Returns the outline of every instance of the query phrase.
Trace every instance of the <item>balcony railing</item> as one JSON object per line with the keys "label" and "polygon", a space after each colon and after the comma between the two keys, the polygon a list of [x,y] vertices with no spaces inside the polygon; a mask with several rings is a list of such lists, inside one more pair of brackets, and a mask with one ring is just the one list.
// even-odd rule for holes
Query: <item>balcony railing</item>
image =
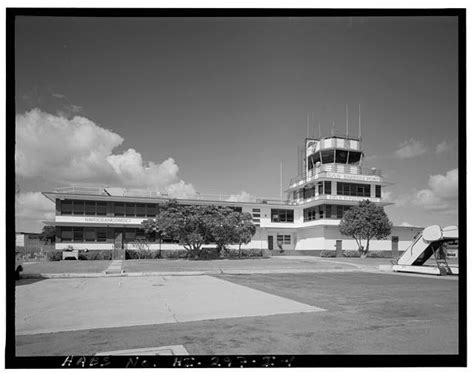
{"label": "balcony railing", "polygon": [[266,204],[288,204],[288,200],[275,198],[258,197],[250,195],[242,197],[238,195],[222,194],[203,194],[197,193],[184,196],[174,196],[166,193],[162,193],[155,191],[135,189],[130,189],[110,187],[95,187],[71,186],[69,187],[64,187],[56,188],[54,192],[75,195],[91,195],[106,196],[129,197],[159,198],[170,199],[175,198],[179,200],[219,201],[226,202],[242,202]]}
{"label": "balcony railing", "polygon": [[308,171],[307,176],[298,176],[291,178],[290,183],[290,187],[301,182],[309,181],[315,178],[320,176],[324,176],[323,174],[328,172],[354,175],[375,176],[382,177],[382,170],[375,168],[363,168],[359,166],[345,165],[330,163],[332,164],[324,164],[318,167],[316,167]]}

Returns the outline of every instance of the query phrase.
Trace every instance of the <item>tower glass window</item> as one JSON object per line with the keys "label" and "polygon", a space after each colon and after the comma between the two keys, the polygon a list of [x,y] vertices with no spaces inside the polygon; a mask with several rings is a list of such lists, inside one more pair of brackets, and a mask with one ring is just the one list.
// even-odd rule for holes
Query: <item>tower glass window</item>
{"label": "tower glass window", "polygon": [[348,151],[340,150],[336,150],[336,163],[346,164],[347,162],[348,155]]}
{"label": "tower glass window", "polygon": [[380,185],[376,185],[375,188],[375,197],[380,198],[381,196],[381,187]]}
{"label": "tower glass window", "polygon": [[350,151],[349,154],[348,163],[352,165],[358,165],[361,159],[361,152],[356,152]]}
{"label": "tower glass window", "polygon": [[333,150],[326,150],[321,152],[321,157],[323,165],[324,164],[330,163],[334,163],[334,155],[335,151]]}

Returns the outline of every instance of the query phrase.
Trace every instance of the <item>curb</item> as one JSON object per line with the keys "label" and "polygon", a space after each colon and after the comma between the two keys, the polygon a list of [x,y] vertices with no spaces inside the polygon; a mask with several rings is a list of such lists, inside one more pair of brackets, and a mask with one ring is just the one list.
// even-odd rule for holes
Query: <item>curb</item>
{"label": "curb", "polygon": [[356,272],[363,271],[360,269],[315,269],[312,268],[308,269],[240,269],[197,271],[151,272],[133,272],[127,273],[125,272],[112,274],[103,272],[104,273],[48,273],[26,274],[22,274],[21,279],[53,279],[76,278],[96,278],[131,277],[160,276],[191,276],[214,275],[240,275],[263,274],[288,274],[311,273],[333,273]]}

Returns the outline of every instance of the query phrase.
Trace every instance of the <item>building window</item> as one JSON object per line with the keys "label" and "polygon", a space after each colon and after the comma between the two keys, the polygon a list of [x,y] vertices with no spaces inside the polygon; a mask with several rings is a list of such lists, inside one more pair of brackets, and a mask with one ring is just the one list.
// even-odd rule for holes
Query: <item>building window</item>
{"label": "building window", "polygon": [[380,198],[381,196],[381,187],[380,185],[376,185],[375,188],[375,196],[376,198]]}
{"label": "building window", "polygon": [[254,218],[261,217],[260,213],[253,213],[253,216]]}
{"label": "building window", "polygon": [[107,203],[105,202],[97,202],[97,216],[105,216],[107,213]]}
{"label": "building window", "polygon": [[61,242],[71,242],[73,238],[73,231],[71,227],[64,227],[62,228],[61,229]]}
{"label": "building window", "polygon": [[324,185],[325,194],[330,195],[331,193],[331,181],[326,181],[325,180]]}
{"label": "building window", "polygon": [[84,228],[82,227],[74,227],[73,230],[73,241],[76,242],[84,242]]}
{"label": "building window", "polygon": [[61,204],[61,214],[66,215],[71,215],[72,213],[72,209],[73,205],[71,200],[63,200]]}
{"label": "building window", "polygon": [[309,188],[303,190],[304,192],[304,198],[306,199],[311,198],[315,196],[315,186],[313,186]]}
{"label": "building window", "polygon": [[126,229],[125,231],[125,235],[124,237],[125,241],[134,241],[136,238],[136,233],[135,229]]}
{"label": "building window", "polygon": [[96,202],[94,201],[86,201],[85,204],[85,215],[90,216],[95,216],[96,212]]}
{"label": "building window", "polygon": [[102,228],[98,228],[97,231],[97,242],[106,242],[107,238],[107,230]]}
{"label": "building window", "polygon": [[125,214],[125,204],[123,203],[116,203],[118,202],[114,203],[114,215],[118,217],[123,217]]}
{"label": "building window", "polygon": [[283,244],[291,244],[291,235],[277,235],[277,242],[279,242]]}
{"label": "building window", "polygon": [[84,237],[85,235],[85,241],[88,242],[92,242],[96,241],[96,232],[95,228],[85,228],[85,232]]}
{"label": "building window", "polygon": [[326,218],[333,218],[331,217],[332,215],[332,207],[331,205],[327,205],[325,206],[326,214]]}
{"label": "building window", "polygon": [[274,222],[294,222],[294,215],[293,210],[279,209],[271,209],[271,221]]}
{"label": "building window", "polygon": [[348,153],[348,151],[338,150],[336,150],[336,163],[345,164],[347,163]]}
{"label": "building window", "polygon": [[337,186],[336,187],[337,191],[337,195],[353,196],[362,197],[370,197],[370,185],[368,184],[345,183],[341,182],[337,182]]}
{"label": "building window", "polygon": [[84,201],[78,200],[74,200],[73,203],[73,215],[84,215]]}
{"label": "building window", "polygon": [[136,240],[146,240],[146,235],[144,231],[143,230],[137,229],[136,232]]}
{"label": "building window", "polygon": [[320,154],[319,152],[318,152],[308,157],[308,170],[310,171],[314,168],[318,167],[321,161]]}
{"label": "building window", "polygon": [[254,208],[253,207],[252,212],[256,213],[260,213],[261,210],[258,208]]}
{"label": "building window", "polygon": [[318,182],[318,195],[322,195],[323,193],[323,182]]}
{"label": "building window", "polygon": [[344,213],[344,209],[342,208],[345,208],[341,205],[337,205],[336,212],[336,217],[340,219],[341,218],[342,218]]}
{"label": "building window", "polygon": [[126,215],[127,217],[131,217],[135,216],[135,204],[133,203],[126,203],[125,209]]}
{"label": "building window", "polygon": [[312,208],[308,208],[304,209],[304,220],[305,222],[314,220],[319,219],[319,216],[317,216],[317,211],[318,207],[310,207]]}
{"label": "building window", "polygon": [[361,154],[360,152],[356,152],[351,151],[349,154],[348,163],[351,165],[359,164],[361,158]]}
{"label": "building window", "polygon": [[321,157],[323,165],[324,164],[330,163],[334,163],[334,155],[335,151],[333,150],[326,150],[321,152]]}
{"label": "building window", "polygon": [[139,217],[145,217],[146,213],[145,209],[145,204],[136,204],[136,216]]}
{"label": "building window", "polygon": [[146,213],[147,217],[156,217],[157,213],[157,205],[155,204],[146,204]]}

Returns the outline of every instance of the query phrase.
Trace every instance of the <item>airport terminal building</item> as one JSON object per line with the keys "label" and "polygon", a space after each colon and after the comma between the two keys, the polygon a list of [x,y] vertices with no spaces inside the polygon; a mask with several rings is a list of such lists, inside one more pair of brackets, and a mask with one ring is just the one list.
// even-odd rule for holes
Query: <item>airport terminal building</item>
{"label": "airport terminal building", "polygon": [[[209,196],[199,195],[192,199],[177,199],[178,204],[229,206],[239,211],[251,213],[257,230],[252,240],[245,248],[259,248],[277,252],[283,250],[297,254],[318,255],[325,250],[336,251],[336,256],[342,256],[342,250],[358,250],[355,240],[339,233],[338,225],[345,211],[367,199],[381,206],[392,204],[382,199],[382,189],[389,184],[383,178],[380,170],[374,168],[368,169],[363,168],[363,154],[360,138],[333,135],[317,139],[306,138],[304,146],[298,153],[298,175],[292,179],[286,193],[286,199],[275,199],[253,198],[243,202],[230,201],[226,196]],[[56,250],[62,250],[67,248],[94,250],[135,249],[137,241],[148,239],[148,249],[178,250],[183,248],[177,243],[167,239],[160,243],[152,237],[147,238],[140,227],[143,220],[156,217],[160,205],[170,200],[169,196],[155,192],[106,187],[89,188],[79,187],[66,187],[43,193],[56,207],[55,220],[45,223],[56,227]],[[423,228],[419,227],[394,226],[390,236],[382,240],[371,240],[370,251],[383,251],[396,257],[409,246],[413,239]]]}

